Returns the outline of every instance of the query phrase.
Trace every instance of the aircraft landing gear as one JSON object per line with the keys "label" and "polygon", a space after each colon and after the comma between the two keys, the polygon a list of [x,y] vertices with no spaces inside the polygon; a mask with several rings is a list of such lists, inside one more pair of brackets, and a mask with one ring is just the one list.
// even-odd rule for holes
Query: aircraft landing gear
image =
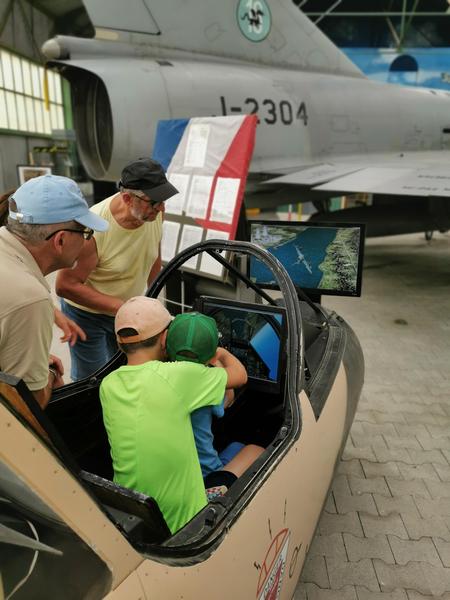
{"label": "aircraft landing gear", "polygon": [[330,212],[331,204],[331,200],[330,198],[327,198],[323,199],[317,199],[313,200],[313,205],[316,209],[319,212],[324,213],[328,213]]}
{"label": "aircraft landing gear", "polygon": [[431,240],[433,236],[433,230],[428,230],[430,231],[425,231],[424,233],[426,241],[431,241]]}

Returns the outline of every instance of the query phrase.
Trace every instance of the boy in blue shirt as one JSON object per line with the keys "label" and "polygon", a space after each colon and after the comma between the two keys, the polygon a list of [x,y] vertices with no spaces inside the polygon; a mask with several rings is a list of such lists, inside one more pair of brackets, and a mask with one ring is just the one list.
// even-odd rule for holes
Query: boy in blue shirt
{"label": "boy in blue shirt", "polygon": [[[213,436],[211,428],[213,416],[219,418],[224,415],[224,411],[233,401],[235,395],[232,389],[227,390],[222,403],[215,406],[205,406],[191,413],[191,421],[197,450],[206,488],[224,485],[227,489],[254,461],[263,452],[264,448],[252,444],[247,445],[237,442],[231,442],[222,452],[218,453],[213,444]],[[216,356],[219,337],[215,320],[200,313],[193,312],[177,315],[170,325],[167,333],[166,350],[169,360],[174,361],[187,361],[214,366],[220,366],[220,362]]]}

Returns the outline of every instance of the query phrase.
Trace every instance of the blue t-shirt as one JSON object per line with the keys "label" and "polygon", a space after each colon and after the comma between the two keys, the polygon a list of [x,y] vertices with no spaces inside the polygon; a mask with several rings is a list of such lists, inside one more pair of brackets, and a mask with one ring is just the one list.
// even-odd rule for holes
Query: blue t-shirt
{"label": "blue t-shirt", "polygon": [[224,415],[224,404],[225,396],[220,404],[213,406],[205,406],[191,413],[191,421],[198,455],[203,477],[216,470],[222,469],[223,465],[216,450],[213,445],[213,436],[211,428],[213,415],[220,418]]}

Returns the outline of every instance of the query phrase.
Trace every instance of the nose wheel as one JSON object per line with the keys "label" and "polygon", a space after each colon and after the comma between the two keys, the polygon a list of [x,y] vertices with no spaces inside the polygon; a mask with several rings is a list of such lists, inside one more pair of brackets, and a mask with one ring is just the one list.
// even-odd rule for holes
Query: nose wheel
{"label": "nose wheel", "polygon": [[425,231],[424,233],[426,241],[431,241],[431,240],[433,236],[433,230],[428,230],[430,231]]}

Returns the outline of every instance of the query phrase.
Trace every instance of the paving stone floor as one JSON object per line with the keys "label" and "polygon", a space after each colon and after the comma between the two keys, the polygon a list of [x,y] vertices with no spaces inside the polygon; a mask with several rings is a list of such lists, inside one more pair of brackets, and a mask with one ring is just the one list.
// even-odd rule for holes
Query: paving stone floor
{"label": "paving stone floor", "polygon": [[429,244],[418,234],[368,240],[366,250],[362,297],[358,299],[325,297],[323,304],[334,309],[350,323],[358,335],[364,351],[366,364],[365,384],[354,423],[324,512],[322,516],[294,597],[299,600],[422,600],[435,598],[450,600],[450,234],[437,234]]}

